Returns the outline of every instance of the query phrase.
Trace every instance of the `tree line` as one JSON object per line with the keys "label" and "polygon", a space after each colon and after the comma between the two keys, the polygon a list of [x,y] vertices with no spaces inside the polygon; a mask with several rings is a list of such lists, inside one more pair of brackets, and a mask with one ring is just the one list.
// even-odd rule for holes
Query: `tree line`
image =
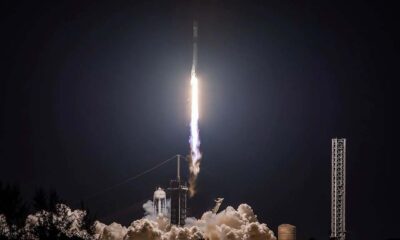
{"label": "tree line", "polygon": [[92,239],[93,233],[93,226],[95,218],[86,206],[81,202],[80,210],[76,211],[72,211],[60,197],[55,190],[46,191],[41,188],[36,190],[32,200],[28,202],[23,199],[20,189],[18,185],[4,184],[0,181],[0,240],[11,239],[24,239],[31,240],[42,239],[46,240],[61,239]]}

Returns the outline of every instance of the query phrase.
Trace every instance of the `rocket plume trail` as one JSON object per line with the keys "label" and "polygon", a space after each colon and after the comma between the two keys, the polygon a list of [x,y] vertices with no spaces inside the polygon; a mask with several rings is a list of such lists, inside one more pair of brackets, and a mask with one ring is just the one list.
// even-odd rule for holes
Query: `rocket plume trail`
{"label": "rocket plume trail", "polygon": [[200,147],[199,129],[198,125],[199,115],[199,95],[198,78],[196,77],[197,55],[197,35],[198,37],[197,28],[197,24],[198,23],[194,22],[193,29],[193,61],[191,73],[191,113],[190,132],[191,134],[189,142],[190,142],[191,153],[190,166],[190,174],[189,185],[190,183],[189,192],[190,196],[193,196],[195,193],[195,183],[198,175],[200,171],[200,163],[201,155],[199,147]]}
{"label": "rocket plume trail", "polygon": [[191,135],[190,139],[191,155],[191,163],[190,170],[196,175],[199,173],[200,169],[199,161],[201,157],[201,154],[199,149],[200,145],[199,132],[198,121],[199,117],[198,102],[198,80],[195,74],[196,73],[192,73],[191,82],[191,120],[190,125]]}

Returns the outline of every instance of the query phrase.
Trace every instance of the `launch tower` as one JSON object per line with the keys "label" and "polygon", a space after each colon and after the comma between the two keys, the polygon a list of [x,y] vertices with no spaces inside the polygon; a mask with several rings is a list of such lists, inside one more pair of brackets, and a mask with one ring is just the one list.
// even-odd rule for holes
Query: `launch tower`
{"label": "launch tower", "polygon": [[186,182],[180,180],[180,155],[178,155],[177,158],[177,176],[176,180],[171,180],[170,183],[170,187],[168,188],[170,195],[171,200],[170,223],[174,225],[182,226],[185,224],[187,205],[187,196],[188,188]]}
{"label": "launch tower", "polygon": [[331,179],[331,239],[338,240],[345,240],[345,202],[346,164],[346,138],[332,138],[332,156]]}

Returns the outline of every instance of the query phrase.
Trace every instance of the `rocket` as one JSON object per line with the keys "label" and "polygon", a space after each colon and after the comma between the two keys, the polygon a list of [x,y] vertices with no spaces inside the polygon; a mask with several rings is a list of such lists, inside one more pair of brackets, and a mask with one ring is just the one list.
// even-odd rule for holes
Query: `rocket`
{"label": "rocket", "polygon": [[197,48],[198,30],[198,26],[197,21],[194,21],[193,24],[193,57],[192,68],[191,72],[192,76],[194,76],[196,75],[197,59]]}
{"label": "rocket", "polygon": [[189,140],[191,153],[190,174],[190,194],[192,197],[195,192],[195,183],[197,176],[200,171],[200,161],[201,157],[200,146],[199,127],[198,123],[199,119],[199,82],[196,75],[197,61],[197,51],[198,29],[197,21],[193,21],[193,60],[192,64],[190,86],[191,84],[191,110],[190,133],[190,138]]}

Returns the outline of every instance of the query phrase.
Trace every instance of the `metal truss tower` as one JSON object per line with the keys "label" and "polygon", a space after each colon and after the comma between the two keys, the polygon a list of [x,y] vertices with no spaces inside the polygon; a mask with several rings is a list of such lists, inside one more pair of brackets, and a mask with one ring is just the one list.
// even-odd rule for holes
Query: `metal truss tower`
{"label": "metal truss tower", "polygon": [[186,214],[187,208],[187,196],[188,188],[186,182],[182,181],[180,177],[180,155],[177,155],[177,176],[176,180],[171,180],[170,182],[170,186],[168,189],[170,193],[171,200],[170,217],[170,223],[174,225],[183,226],[185,225]]}
{"label": "metal truss tower", "polygon": [[345,240],[345,236],[346,232],[345,227],[345,197],[346,175],[346,138],[332,138],[332,157],[331,180],[331,239],[340,240]]}

